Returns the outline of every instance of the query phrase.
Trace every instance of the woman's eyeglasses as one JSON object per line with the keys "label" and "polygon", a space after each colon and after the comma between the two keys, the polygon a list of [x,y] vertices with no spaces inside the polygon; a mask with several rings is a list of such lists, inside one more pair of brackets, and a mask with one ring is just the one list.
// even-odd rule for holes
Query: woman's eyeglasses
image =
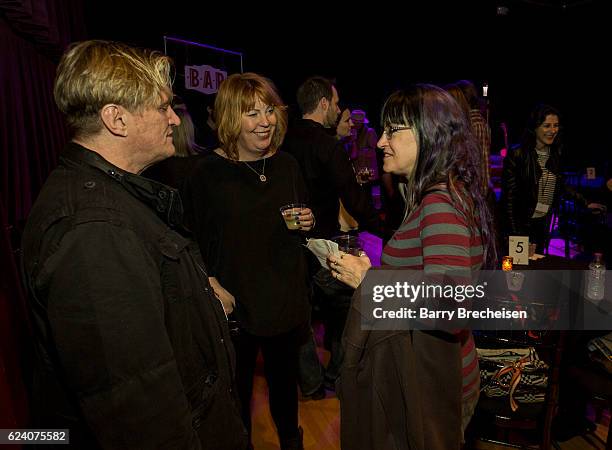
{"label": "woman's eyeglasses", "polygon": [[407,126],[397,126],[395,127],[389,127],[385,128],[384,133],[388,141],[392,139],[394,133],[402,131],[411,129],[411,127]]}

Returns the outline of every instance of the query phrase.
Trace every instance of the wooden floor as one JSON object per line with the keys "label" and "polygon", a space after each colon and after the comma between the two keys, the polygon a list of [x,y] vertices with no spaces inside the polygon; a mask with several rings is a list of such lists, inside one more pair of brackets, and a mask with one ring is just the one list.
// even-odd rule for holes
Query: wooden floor
{"label": "wooden floor", "polygon": [[[340,425],[339,412],[340,405],[334,394],[328,391],[326,399],[316,401],[300,399],[299,406],[300,425],[304,428],[304,446],[306,450],[340,450],[339,430]],[[267,388],[263,373],[261,359],[258,359],[258,366],[254,380],[253,419],[253,443],[255,450],[278,450],[279,446],[275,428],[268,407]],[[580,436],[559,444],[562,450],[581,450],[604,449],[610,419],[609,414],[602,420],[606,425],[599,424],[595,436],[591,437],[592,445]],[[489,450],[499,450],[509,448],[503,446],[486,443],[479,443],[476,449]],[[330,355],[319,347],[320,356],[325,362]]]}
{"label": "wooden floor", "polygon": [[[328,398],[316,401],[312,400],[300,401],[299,412],[300,424],[304,430],[304,445],[306,450],[327,450],[340,449],[339,432],[339,401],[328,393]],[[253,444],[256,450],[277,450],[279,446],[275,428],[267,404],[267,390],[263,376],[256,376],[255,385],[255,393],[253,413]]]}
{"label": "wooden floor", "polygon": [[[299,422],[304,430],[304,445],[306,450],[329,450],[340,449],[339,428],[340,423],[339,402],[333,393],[328,391],[326,399],[314,400],[300,398],[299,405]],[[279,445],[275,427],[268,406],[267,387],[263,372],[262,361],[259,357],[254,382],[254,394],[252,412],[253,443],[255,450],[279,450]],[[326,364],[330,354],[319,347],[319,358]],[[316,332],[315,336],[320,337],[320,333]]]}

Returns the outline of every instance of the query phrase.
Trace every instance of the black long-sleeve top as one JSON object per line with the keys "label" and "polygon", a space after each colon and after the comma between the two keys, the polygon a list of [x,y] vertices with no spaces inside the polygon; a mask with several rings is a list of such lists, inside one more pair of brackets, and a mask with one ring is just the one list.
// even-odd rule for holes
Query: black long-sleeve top
{"label": "black long-sleeve top", "polygon": [[235,312],[240,325],[253,335],[272,336],[286,332],[308,320],[309,314],[307,265],[301,232],[287,229],[279,208],[288,203],[307,202],[307,192],[297,163],[291,155],[280,152],[265,159],[266,182],[261,182],[259,177],[247,164],[258,173],[262,173],[264,161],[236,162],[215,154],[204,157],[191,174],[184,193],[186,207],[194,222],[194,232],[210,274],[216,277],[222,286],[235,296],[236,302]]}
{"label": "black long-sleeve top", "polygon": [[290,127],[281,150],[293,155],[299,163],[308,191],[310,199],[309,204],[315,215],[317,223],[310,235],[329,239],[339,233],[338,216],[339,212],[339,199],[341,199],[347,211],[359,222],[360,228],[380,235],[380,221],[368,192],[358,184],[348,156],[344,150],[342,144],[327,133],[322,125],[309,119],[299,119]]}
{"label": "black long-sleeve top", "polygon": [[181,190],[190,172],[196,167],[199,160],[206,155],[197,154],[186,157],[174,156],[161,161],[148,168],[139,175],[157,181],[173,188]]}

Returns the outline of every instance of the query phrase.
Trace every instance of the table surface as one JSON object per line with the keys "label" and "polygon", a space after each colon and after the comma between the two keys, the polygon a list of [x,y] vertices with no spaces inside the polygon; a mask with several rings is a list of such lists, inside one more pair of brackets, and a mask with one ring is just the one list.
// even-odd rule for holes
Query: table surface
{"label": "table surface", "polygon": [[517,270],[588,270],[589,261],[575,260],[569,259],[554,255],[545,255],[545,257],[534,261],[530,260],[528,265],[522,265],[514,264],[514,268]]}

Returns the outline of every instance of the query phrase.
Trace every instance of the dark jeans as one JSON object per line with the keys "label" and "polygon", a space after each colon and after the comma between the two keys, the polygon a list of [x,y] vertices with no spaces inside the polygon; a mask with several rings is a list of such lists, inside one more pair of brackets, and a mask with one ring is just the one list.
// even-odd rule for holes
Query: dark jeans
{"label": "dark jeans", "polygon": [[536,252],[539,254],[543,254],[545,249],[545,245],[548,243],[550,235],[549,229],[550,223],[550,219],[549,215],[543,216],[545,217],[535,219],[531,218],[529,221],[529,237],[530,243],[536,243]]}
{"label": "dark jeans", "polygon": [[308,322],[286,333],[280,335],[267,337],[254,336],[242,330],[233,339],[236,352],[236,358],[237,366],[236,371],[238,392],[242,407],[242,416],[250,437],[251,433],[251,420],[250,407],[252,395],[253,380],[258,352],[261,348],[264,362],[264,372],[269,392],[269,403],[271,414],[277,428],[280,441],[294,439],[299,436],[298,423],[298,402],[296,389],[298,368],[298,351],[308,335]]}
{"label": "dark jeans", "polygon": [[299,385],[303,395],[312,395],[322,384],[333,385],[340,374],[340,370],[343,358],[341,339],[354,290],[348,286],[337,281],[326,268],[321,268],[313,278],[315,297],[321,308],[325,330],[325,339],[328,344],[331,355],[327,368],[323,367],[318,357],[314,337],[311,332],[311,336],[299,350]]}

